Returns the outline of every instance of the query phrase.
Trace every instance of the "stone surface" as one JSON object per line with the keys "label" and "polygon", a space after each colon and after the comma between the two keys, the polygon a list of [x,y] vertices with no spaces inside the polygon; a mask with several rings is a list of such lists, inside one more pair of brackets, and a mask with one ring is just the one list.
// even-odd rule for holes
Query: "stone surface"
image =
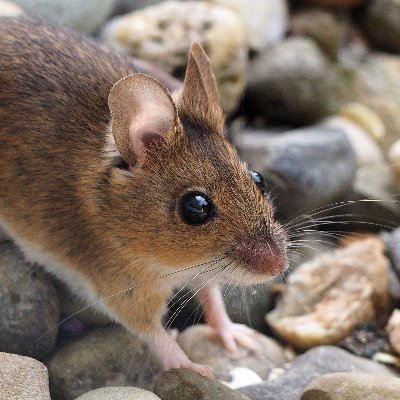
{"label": "stone surface", "polygon": [[386,367],[378,364],[372,361],[355,356],[339,348],[331,346],[319,346],[297,357],[284,374],[280,377],[273,380],[268,380],[261,384],[245,387],[237,390],[246,395],[253,400],[275,400],[279,399],[292,400],[298,400],[301,394],[311,381],[326,374],[334,372],[359,372],[376,375],[381,375],[395,378],[396,374]]}
{"label": "stone surface", "polygon": [[32,358],[6,353],[0,353],[0,398],[3,400],[50,400],[50,394],[48,386],[48,374],[45,366],[40,362]]}
{"label": "stone surface", "polygon": [[155,400],[160,399],[158,396],[151,392],[141,389],[133,387],[109,387],[105,388],[101,388],[88,392],[83,395],[78,397],[76,400]]}
{"label": "stone surface", "polygon": [[[306,0],[307,3],[316,5],[321,6],[325,6],[341,8],[350,8],[359,6],[366,2],[366,0]],[[296,3],[300,4],[304,4],[305,0],[293,0],[295,4]]]}
{"label": "stone surface", "polygon": [[0,242],[0,303],[1,307],[0,318],[0,351],[10,352],[33,357],[43,361],[53,350],[57,339],[59,316],[59,306],[57,294],[52,280],[39,266],[27,264],[21,252],[10,242]]}
{"label": "stone surface", "polygon": [[400,355],[400,311],[399,309],[395,309],[390,317],[390,318],[386,327],[386,330],[389,336],[389,340],[392,347],[398,355],[399,353]]}
{"label": "stone surface", "polygon": [[309,37],[317,42],[320,47],[332,60],[336,60],[340,49],[343,45],[349,34],[350,29],[344,18],[328,9],[318,8],[307,8],[299,10],[293,14],[290,21],[289,30],[292,35],[300,35]]}
{"label": "stone surface", "polygon": [[209,2],[229,7],[236,11],[243,18],[248,34],[248,39],[250,48],[255,51],[259,51],[284,38],[288,24],[288,6],[286,0],[271,0],[267,1],[259,0],[252,0],[251,2],[244,0],[208,0]]}
{"label": "stone surface", "polygon": [[136,386],[147,390],[151,388],[157,375],[161,372],[161,368],[144,343],[121,327],[110,327],[91,331],[86,336],[72,340],[66,343],[53,355],[48,364],[51,394],[59,400],[73,400],[77,397],[91,390],[106,386]]}
{"label": "stone surface", "polygon": [[400,4],[398,0],[372,0],[367,3],[365,7],[361,10],[361,14],[359,19],[364,33],[366,34],[370,42],[377,47],[382,50],[400,53]]}
{"label": "stone surface", "polygon": [[229,388],[223,384],[210,378],[204,377],[191,370],[182,368],[167,371],[162,374],[154,386],[154,392],[163,400],[214,400],[218,399],[225,400],[249,400],[249,398],[240,393]]}
{"label": "stone surface", "polygon": [[352,400],[398,400],[400,391],[400,379],[383,376],[376,376],[369,374],[347,372],[339,372],[322,376],[311,382],[302,395],[300,400],[341,400],[345,399]]}
{"label": "stone surface", "polygon": [[390,147],[388,153],[388,159],[390,163],[390,165],[394,174],[397,186],[400,186],[400,139],[397,139]]}
{"label": "stone surface", "polygon": [[386,245],[388,258],[390,259],[391,265],[395,272],[398,278],[400,275],[400,228],[396,228],[391,232],[385,232],[381,233],[381,237]]}
{"label": "stone surface", "polygon": [[87,0],[83,1],[79,0],[13,0],[28,14],[38,16],[46,20],[60,24],[69,26],[83,33],[88,34],[95,32],[105,21],[111,13],[114,6],[114,0]]}
{"label": "stone surface", "polygon": [[385,318],[388,314],[388,261],[384,254],[385,249],[382,241],[376,237],[355,242],[348,247],[324,254],[300,266],[288,279],[288,284],[282,297],[278,302],[276,309],[269,313],[266,318],[275,331],[298,349],[307,349],[320,344],[337,344],[351,333],[358,323],[372,321]]}
{"label": "stone surface", "polygon": [[22,9],[13,2],[12,1],[4,0],[0,0],[0,17],[11,16],[17,16],[23,14],[23,13]]}
{"label": "stone surface", "polygon": [[229,381],[230,371],[237,367],[245,367],[257,373],[265,380],[271,368],[282,367],[287,360],[284,352],[280,345],[274,340],[256,332],[254,337],[257,347],[251,350],[246,348],[240,347],[236,352],[232,353],[226,350],[216,336],[212,328],[206,325],[196,325],[187,329],[178,335],[177,342],[189,357],[191,361],[202,364],[206,364],[215,370],[215,378],[219,380]]}
{"label": "stone surface", "polygon": [[210,58],[217,81],[224,109],[228,114],[234,111],[238,105],[244,90],[248,48],[246,31],[243,22],[237,13],[226,7],[203,2],[184,2],[170,1],[112,19],[105,27],[102,33],[103,40],[123,52],[145,60],[157,66],[179,78],[183,78],[186,66],[189,46],[194,41],[201,43]]}
{"label": "stone surface", "polygon": [[290,131],[283,133],[270,135],[261,130],[252,130],[237,132],[234,136],[234,141],[242,157],[249,165],[250,169],[260,172],[266,180],[268,188],[273,194],[276,204],[279,204],[279,212],[285,217],[292,216],[299,211],[303,214],[310,210],[333,202],[339,199],[351,189],[356,171],[356,158],[350,143],[345,134],[341,130],[324,126]]}
{"label": "stone surface", "polygon": [[297,125],[312,124],[328,114],[330,107],[333,78],[331,69],[318,45],[309,38],[289,38],[276,44],[272,48],[265,51],[255,58],[249,68],[249,77],[244,100],[245,113],[251,116],[261,116],[274,122]]}

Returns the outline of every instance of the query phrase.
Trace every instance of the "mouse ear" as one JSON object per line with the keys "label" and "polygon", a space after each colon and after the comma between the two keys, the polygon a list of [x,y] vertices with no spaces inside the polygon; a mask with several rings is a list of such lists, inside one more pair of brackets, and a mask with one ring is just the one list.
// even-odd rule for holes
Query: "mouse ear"
{"label": "mouse ear", "polygon": [[220,103],[220,98],[217,86],[216,79],[212,70],[210,61],[202,47],[199,43],[195,42],[191,45],[189,52],[189,57],[183,87],[178,95],[180,108],[193,119],[198,121],[202,124],[207,124],[215,131],[221,134],[223,133],[224,118]]}
{"label": "mouse ear", "polygon": [[135,168],[141,168],[144,162],[146,149],[153,140],[166,140],[166,136],[169,131],[173,130],[178,123],[177,109],[169,92],[159,82],[148,76],[140,73],[138,73],[121,79],[111,88],[108,99],[108,103],[112,119],[111,123],[112,131],[117,148],[128,165]]}

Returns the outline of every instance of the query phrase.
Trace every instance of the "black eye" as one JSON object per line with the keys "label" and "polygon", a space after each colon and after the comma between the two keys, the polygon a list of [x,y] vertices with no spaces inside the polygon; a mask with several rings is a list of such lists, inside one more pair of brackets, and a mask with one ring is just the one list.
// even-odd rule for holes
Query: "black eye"
{"label": "black eye", "polygon": [[253,180],[262,193],[263,194],[267,193],[266,192],[265,187],[265,181],[261,174],[258,174],[260,173],[254,171],[250,171],[250,174]]}
{"label": "black eye", "polygon": [[209,197],[203,193],[199,192],[190,192],[185,195],[181,200],[180,208],[180,212],[181,216],[185,223],[192,225],[198,225],[206,223],[212,216],[216,212],[213,204]]}

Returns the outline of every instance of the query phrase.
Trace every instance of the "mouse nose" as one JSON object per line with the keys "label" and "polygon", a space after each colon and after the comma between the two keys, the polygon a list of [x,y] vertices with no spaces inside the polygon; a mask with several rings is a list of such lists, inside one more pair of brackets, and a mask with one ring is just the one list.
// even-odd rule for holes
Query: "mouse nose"
{"label": "mouse nose", "polygon": [[250,239],[245,239],[238,242],[234,248],[234,252],[235,258],[243,264],[251,272],[258,274],[263,274],[271,276],[276,276],[283,273],[287,268],[288,264],[288,260],[284,243],[276,242],[269,239],[258,240]]}

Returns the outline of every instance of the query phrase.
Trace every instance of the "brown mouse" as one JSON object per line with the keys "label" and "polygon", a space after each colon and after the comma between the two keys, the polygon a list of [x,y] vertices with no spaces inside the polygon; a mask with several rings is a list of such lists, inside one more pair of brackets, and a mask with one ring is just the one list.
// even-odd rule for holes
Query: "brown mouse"
{"label": "brown mouse", "polygon": [[[231,322],[225,310],[218,284],[225,282],[246,285],[265,281],[283,272],[287,266],[286,237],[283,227],[274,219],[273,210],[260,175],[250,171],[224,136],[224,121],[215,80],[208,58],[199,44],[194,43],[190,48],[188,65],[183,86],[171,94],[162,83],[138,71],[131,60],[71,31],[22,18],[3,18],[0,24],[0,228],[21,247],[29,259],[36,261],[67,283],[73,290],[130,330],[142,336],[159,356],[165,368],[185,366],[204,374],[211,372],[207,367],[192,363],[162,326],[162,318],[173,288],[188,286],[199,296],[208,323],[215,328],[227,348],[234,349],[237,344],[250,345],[252,331]],[[164,83],[175,82],[167,77]]]}

